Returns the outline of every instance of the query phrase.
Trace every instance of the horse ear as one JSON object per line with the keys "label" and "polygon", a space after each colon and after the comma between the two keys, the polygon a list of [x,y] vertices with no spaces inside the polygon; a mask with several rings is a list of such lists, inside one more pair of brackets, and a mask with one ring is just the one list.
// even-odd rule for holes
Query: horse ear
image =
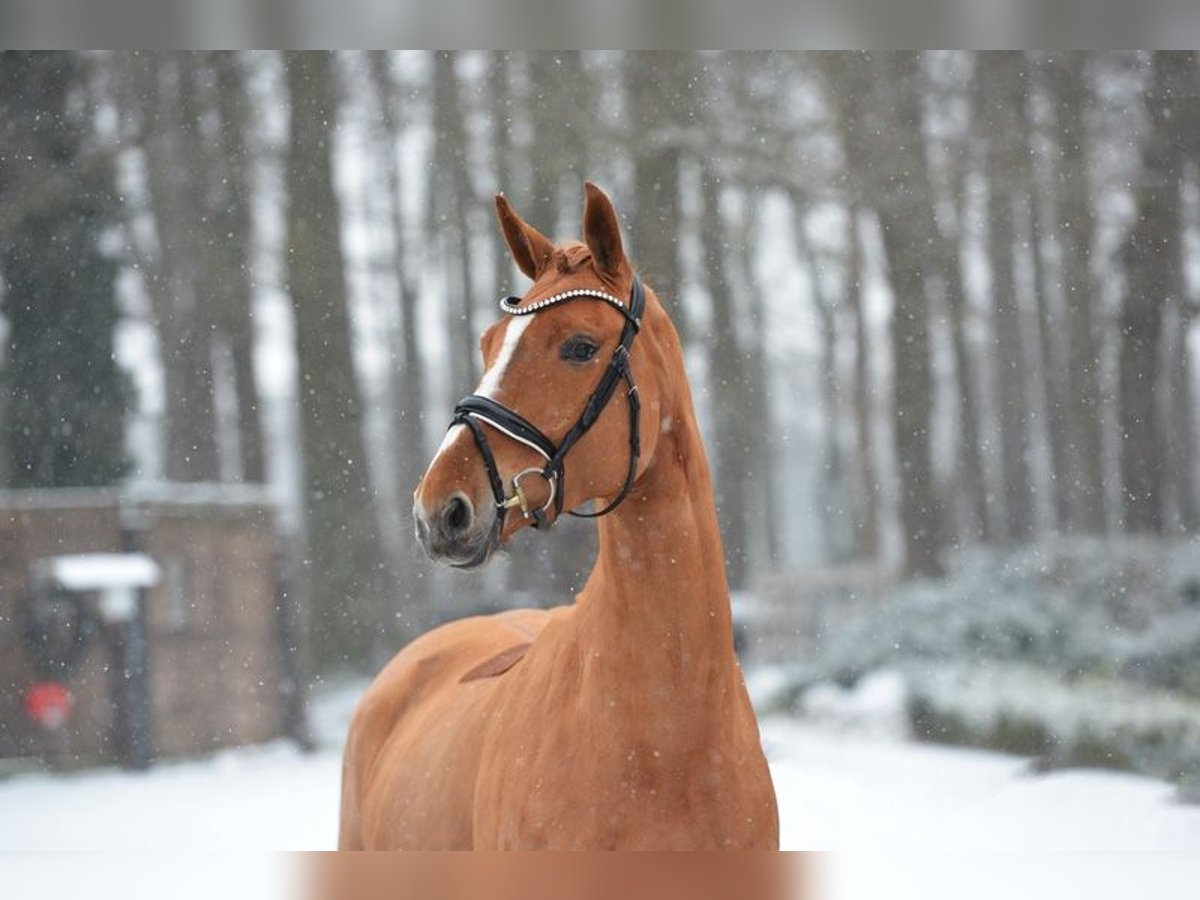
{"label": "horse ear", "polygon": [[591,252],[597,267],[602,273],[612,276],[618,275],[626,264],[617,216],[610,200],[603,190],[591,182],[585,180],[585,205],[583,226],[584,240]]}
{"label": "horse ear", "polygon": [[513,259],[524,274],[535,280],[551,263],[553,256],[553,243],[545,236],[521,219],[502,194],[496,194],[495,201],[499,220]]}

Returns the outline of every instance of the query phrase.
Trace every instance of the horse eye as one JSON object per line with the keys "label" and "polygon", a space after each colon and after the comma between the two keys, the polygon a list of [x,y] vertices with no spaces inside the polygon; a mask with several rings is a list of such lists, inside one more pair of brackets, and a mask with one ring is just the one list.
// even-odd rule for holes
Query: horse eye
{"label": "horse eye", "polygon": [[563,344],[560,350],[560,357],[566,361],[580,363],[590,361],[598,351],[598,345],[589,338],[578,336],[570,339]]}

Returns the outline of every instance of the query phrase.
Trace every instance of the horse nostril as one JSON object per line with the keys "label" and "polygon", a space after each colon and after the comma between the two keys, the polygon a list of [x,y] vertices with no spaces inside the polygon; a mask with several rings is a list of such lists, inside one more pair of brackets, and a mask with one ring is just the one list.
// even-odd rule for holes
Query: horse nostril
{"label": "horse nostril", "polygon": [[469,529],[472,523],[473,513],[471,505],[465,497],[455,496],[449,500],[444,508],[442,518],[444,532],[449,536],[460,534]]}

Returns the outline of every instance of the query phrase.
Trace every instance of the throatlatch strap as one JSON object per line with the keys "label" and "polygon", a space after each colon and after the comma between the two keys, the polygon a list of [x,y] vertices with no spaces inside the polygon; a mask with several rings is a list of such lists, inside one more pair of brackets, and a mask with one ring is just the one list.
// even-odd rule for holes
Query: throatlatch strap
{"label": "throatlatch strap", "polygon": [[621,491],[610,503],[601,510],[592,512],[568,511],[571,516],[582,518],[597,518],[607,514],[617,507],[624,499],[636,478],[638,461],[640,456],[640,395],[633,381],[631,372],[627,369],[626,374],[629,390],[627,395],[630,411],[630,441],[631,449],[626,479]]}

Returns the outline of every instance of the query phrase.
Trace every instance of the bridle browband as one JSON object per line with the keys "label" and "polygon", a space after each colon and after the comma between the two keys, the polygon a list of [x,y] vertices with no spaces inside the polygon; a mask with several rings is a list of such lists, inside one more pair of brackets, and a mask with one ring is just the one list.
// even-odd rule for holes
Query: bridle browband
{"label": "bridle browband", "polygon": [[[510,296],[500,300],[500,311],[513,316],[532,315],[551,306],[580,299],[599,300],[620,311],[625,320],[619,343],[606,370],[590,396],[579,418],[557,445],[538,428],[516,412],[485,396],[473,394],[460,401],[455,408],[451,425],[462,424],[470,430],[483,458],[497,508],[496,534],[501,530],[509,508],[520,508],[524,517],[533,519],[534,528],[543,528],[552,523],[545,514],[553,505],[556,519],[562,514],[564,502],[565,457],[570,450],[594,424],[611,399],[622,378],[627,384],[630,415],[630,455],[627,476],[619,494],[604,509],[594,512],[567,511],[570,515],[587,518],[600,517],[614,510],[626,497],[636,477],[640,450],[639,424],[640,400],[630,367],[630,354],[634,338],[640,329],[645,305],[644,288],[635,274],[628,307],[617,297],[602,291],[584,288],[565,291],[523,306],[518,305],[522,298]],[[512,478],[514,496],[508,497],[482,423],[534,450],[544,458],[545,466],[525,469]],[[539,475],[547,482],[551,494],[541,508],[529,507],[521,480],[531,474]]]}

